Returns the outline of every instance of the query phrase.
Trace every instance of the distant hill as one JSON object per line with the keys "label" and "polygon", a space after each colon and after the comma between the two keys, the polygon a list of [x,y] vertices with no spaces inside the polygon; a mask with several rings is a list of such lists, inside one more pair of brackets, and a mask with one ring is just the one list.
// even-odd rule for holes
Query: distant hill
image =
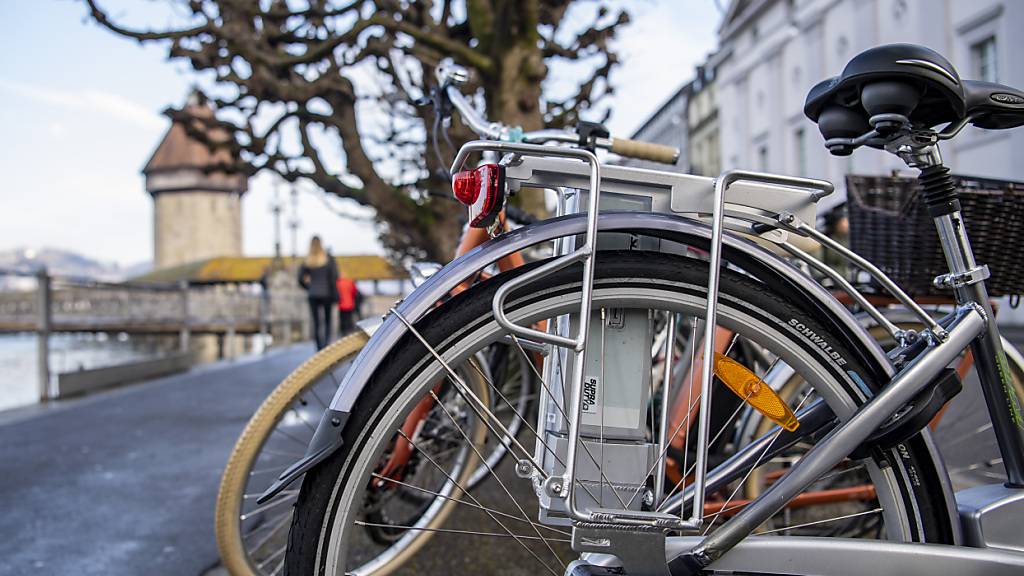
{"label": "distant hill", "polygon": [[[148,272],[153,266],[148,262],[125,266],[113,262],[97,260],[71,251],[51,248],[18,248],[0,252],[0,270],[32,273],[44,265],[51,275],[112,282],[118,282]],[[0,287],[10,284],[17,277],[0,275]]]}

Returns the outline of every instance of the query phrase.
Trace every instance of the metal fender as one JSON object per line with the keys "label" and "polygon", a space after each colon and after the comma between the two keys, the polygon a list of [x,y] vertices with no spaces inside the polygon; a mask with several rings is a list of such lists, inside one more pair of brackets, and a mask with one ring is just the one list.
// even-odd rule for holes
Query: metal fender
{"label": "metal fender", "polygon": [[[723,240],[723,258],[783,294],[800,294],[814,309],[815,315],[842,337],[847,348],[857,356],[879,382],[888,381],[892,374],[892,366],[877,343],[850,312],[828,292],[807,275],[776,255],[755,243],[728,233]],[[512,231],[497,237],[458,258],[433,275],[396,307],[409,322],[417,322],[457,285],[472,274],[510,254],[544,242],[585,233],[586,214],[577,214],[548,220]],[[354,361],[321,421],[304,457],[287,469],[258,501],[263,503],[343,445],[342,433],[352,407],[372,375],[408,330],[393,314],[387,317]],[[710,247],[711,228],[702,223],[670,214],[643,212],[610,212],[599,215],[600,232],[621,232],[653,237],[698,247]]]}

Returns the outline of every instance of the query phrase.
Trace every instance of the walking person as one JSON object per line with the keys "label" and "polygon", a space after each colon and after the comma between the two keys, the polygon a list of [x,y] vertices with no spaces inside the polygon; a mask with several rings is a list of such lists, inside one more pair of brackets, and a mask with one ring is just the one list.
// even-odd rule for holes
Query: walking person
{"label": "walking person", "polygon": [[346,335],[355,330],[355,323],[359,318],[359,305],[361,300],[361,296],[355,283],[352,279],[347,277],[341,272],[339,272],[337,282],[338,305],[340,324],[340,331],[342,335]]}
{"label": "walking person", "polygon": [[298,282],[307,292],[311,312],[313,337],[318,350],[322,350],[329,342],[332,330],[332,309],[338,298],[336,282],[338,275],[336,263],[324,249],[319,236],[315,236],[311,239],[308,254],[298,271]]}

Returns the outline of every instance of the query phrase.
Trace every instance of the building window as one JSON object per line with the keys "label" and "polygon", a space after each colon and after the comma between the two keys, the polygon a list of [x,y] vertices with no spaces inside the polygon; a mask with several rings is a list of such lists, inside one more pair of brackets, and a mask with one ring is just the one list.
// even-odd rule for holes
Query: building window
{"label": "building window", "polygon": [[767,145],[761,145],[758,150],[758,169],[763,172],[768,172],[768,149]]}
{"label": "building window", "polygon": [[805,130],[801,127],[796,130],[794,134],[794,149],[795,153],[797,174],[801,176],[807,176],[807,170],[805,144]]}
{"label": "building window", "polygon": [[996,48],[996,38],[991,36],[971,46],[971,52],[972,72],[975,79],[990,82],[998,82]]}

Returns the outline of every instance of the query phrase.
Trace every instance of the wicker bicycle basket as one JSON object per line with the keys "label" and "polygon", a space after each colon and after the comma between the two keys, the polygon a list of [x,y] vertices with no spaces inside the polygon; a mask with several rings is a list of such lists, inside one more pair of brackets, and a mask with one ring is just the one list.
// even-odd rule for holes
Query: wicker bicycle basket
{"label": "wicker bicycle basket", "polygon": [[[847,185],[851,248],[879,267],[907,292],[915,296],[950,295],[950,291],[935,288],[932,282],[935,277],[948,271],[933,221],[919,197],[919,185],[915,178],[880,177],[849,175],[846,180]],[[1024,294],[1024,267],[1021,253],[1024,249],[1024,183],[963,176],[954,176],[970,241],[978,263],[988,265],[992,275],[987,283],[990,296]]]}

